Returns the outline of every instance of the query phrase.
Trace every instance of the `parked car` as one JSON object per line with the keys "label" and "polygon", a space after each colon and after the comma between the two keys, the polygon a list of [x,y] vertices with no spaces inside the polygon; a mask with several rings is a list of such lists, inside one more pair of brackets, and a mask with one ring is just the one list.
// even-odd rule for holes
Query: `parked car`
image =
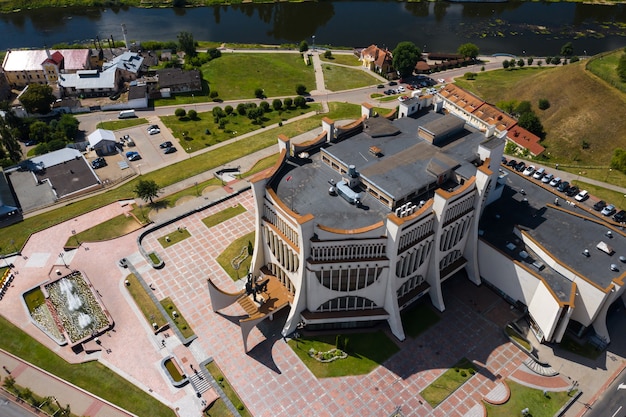
{"label": "parked car", "polygon": [[158,134],[160,133],[160,129],[158,127],[156,128],[151,129],[147,132],[151,135]]}
{"label": "parked car", "polygon": [[384,88],[384,85],[383,84],[379,84],[378,83],[377,88]]}
{"label": "parked car", "polygon": [[93,169],[98,169],[107,166],[107,164],[106,160],[102,157],[97,157],[99,158],[94,159],[91,163]]}
{"label": "parked car", "polygon": [[568,191],[569,187],[569,182],[567,181],[563,181],[558,185],[557,190],[560,192],[566,193]]}
{"label": "parked car", "polygon": [[533,178],[538,180],[542,178],[545,173],[545,168],[542,167],[542,168],[537,169],[533,175]]}
{"label": "parked car", "polygon": [[171,146],[164,149],[164,154],[168,154],[176,152],[178,150],[175,147]]}
{"label": "parked car", "polygon": [[516,166],[518,162],[516,160],[512,159],[508,161],[507,165],[508,167],[512,167]]}
{"label": "parked car", "polygon": [[523,172],[526,166],[525,162],[522,161],[518,163],[514,168],[517,172]]}
{"label": "parked car", "polygon": [[593,209],[597,211],[599,211],[603,210],[606,206],[606,202],[603,200],[599,200],[593,205]]}
{"label": "parked car", "polygon": [[158,129],[159,127],[158,125],[154,124],[151,125],[147,127],[147,131],[149,131],[153,129]]}
{"label": "parked car", "polygon": [[579,187],[572,185],[565,192],[567,196],[572,197],[573,197],[578,194],[579,190]]}
{"label": "parked car", "polygon": [[615,213],[616,209],[614,205],[612,204],[610,204],[608,205],[602,209],[601,214],[605,216],[609,216]]}
{"label": "parked car", "polygon": [[127,151],[125,155],[129,161],[133,161],[141,159],[141,157],[139,153],[135,151]]}
{"label": "parked car", "polygon": [[613,217],[613,219],[617,222],[621,223],[625,221],[626,221],[626,210],[620,210],[620,211],[616,213]]}
{"label": "parked car", "polygon": [[589,194],[587,190],[582,190],[575,196],[575,200],[581,202],[586,200],[589,196]]}
{"label": "parked car", "polygon": [[166,148],[172,147],[173,145],[171,141],[167,141],[160,144],[159,147],[163,149]]}
{"label": "parked car", "polygon": [[549,183],[549,185],[553,187],[557,187],[561,181],[561,178],[559,177],[554,177]]}
{"label": "parked car", "polygon": [[314,102],[314,98],[312,97],[305,97],[305,102]]}
{"label": "parked car", "polygon": [[389,84],[389,86],[393,86],[397,85],[397,82],[395,81],[390,81]]}
{"label": "parked car", "polygon": [[28,140],[24,142],[24,145],[27,146],[33,146],[37,145],[38,142],[35,140]]}
{"label": "parked car", "polygon": [[553,180],[554,176],[553,174],[549,173],[548,173],[544,175],[541,180],[542,182],[547,184],[551,182]]}
{"label": "parked car", "polygon": [[532,165],[531,165],[527,167],[526,168],[523,172],[523,175],[528,176],[532,175],[535,171],[535,167]]}

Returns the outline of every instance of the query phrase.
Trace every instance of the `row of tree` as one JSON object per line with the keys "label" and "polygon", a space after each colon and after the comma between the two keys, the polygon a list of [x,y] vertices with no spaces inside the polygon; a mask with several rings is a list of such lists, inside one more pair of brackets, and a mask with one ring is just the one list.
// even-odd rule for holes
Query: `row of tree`
{"label": "row of tree", "polygon": [[[418,61],[422,59],[422,50],[412,42],[406,41],[398,43],[398,44],[392,53],[393,57],[392,65],[398,73],[400,77],[406,77],[412,75]],[[475,60],[479,54],[479,49],[475,44],[467,43],[458,47],[457,52],[461,56]]]}

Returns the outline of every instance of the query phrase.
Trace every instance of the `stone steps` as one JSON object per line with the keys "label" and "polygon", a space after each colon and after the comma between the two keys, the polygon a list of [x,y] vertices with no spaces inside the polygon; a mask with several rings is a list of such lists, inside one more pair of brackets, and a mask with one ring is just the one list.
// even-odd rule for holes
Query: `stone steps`
{"label": "stone steps", "polygon": [[527,358],[523,363],[528,368],[536,374],[544,376],[549,376],[547,377],[558,375],[558,371],[557,371],[549,365],[545,366],[537,362],[531,358]]}
{"label": "stone steps", "polygon": [[194,373],[189,376],[190,381],[192,385],[195,389],[195,391],[201,394],[207,391],[212,388],[211,382],[207,376],[200,373]]}

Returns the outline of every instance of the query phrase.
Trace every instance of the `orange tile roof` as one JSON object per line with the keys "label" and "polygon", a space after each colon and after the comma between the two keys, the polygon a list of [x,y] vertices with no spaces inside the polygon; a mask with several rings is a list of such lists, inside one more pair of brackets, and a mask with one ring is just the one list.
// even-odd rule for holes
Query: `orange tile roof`
{"label": "orange tile roof", "polygon": [[511,140],[519,146],[529,150],[529,152],[535,156],[541,154],[545,149],[540,143],[540,138],[520,126],[516,125],[508,131],[507,135],[507,139]]}
{"label": "orange tile roof", "polygon": [[439,94],[443,97],[447,99],[459,107],[470,113],[473,113],[477,109],[482,106],[485,102],[467,91],[460,88],[452,84],[447,84],[444,88],[440,90]]}
{"label": "orange tile roof", "polygon": [[507,114],[496,107],[487,103],[486,103],[475,111],[474,114],[489,125],[495,125],[497,130],[502,131],[510,129],[517,124],[517,120]]}

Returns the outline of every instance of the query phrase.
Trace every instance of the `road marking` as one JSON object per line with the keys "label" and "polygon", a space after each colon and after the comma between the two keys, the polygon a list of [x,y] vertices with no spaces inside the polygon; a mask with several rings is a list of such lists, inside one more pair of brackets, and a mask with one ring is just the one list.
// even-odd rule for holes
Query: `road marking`
{"label": "road marking", "polygon": [[622,406],[620,406],[617,410],[612,416],[613,417],[615,417],[619,412],[622,408]]}
{"label": "road marking", "polygon": [[617,389],[619,390],[622,389],[626,389],[626,384],[623,383],[619,385]]}

